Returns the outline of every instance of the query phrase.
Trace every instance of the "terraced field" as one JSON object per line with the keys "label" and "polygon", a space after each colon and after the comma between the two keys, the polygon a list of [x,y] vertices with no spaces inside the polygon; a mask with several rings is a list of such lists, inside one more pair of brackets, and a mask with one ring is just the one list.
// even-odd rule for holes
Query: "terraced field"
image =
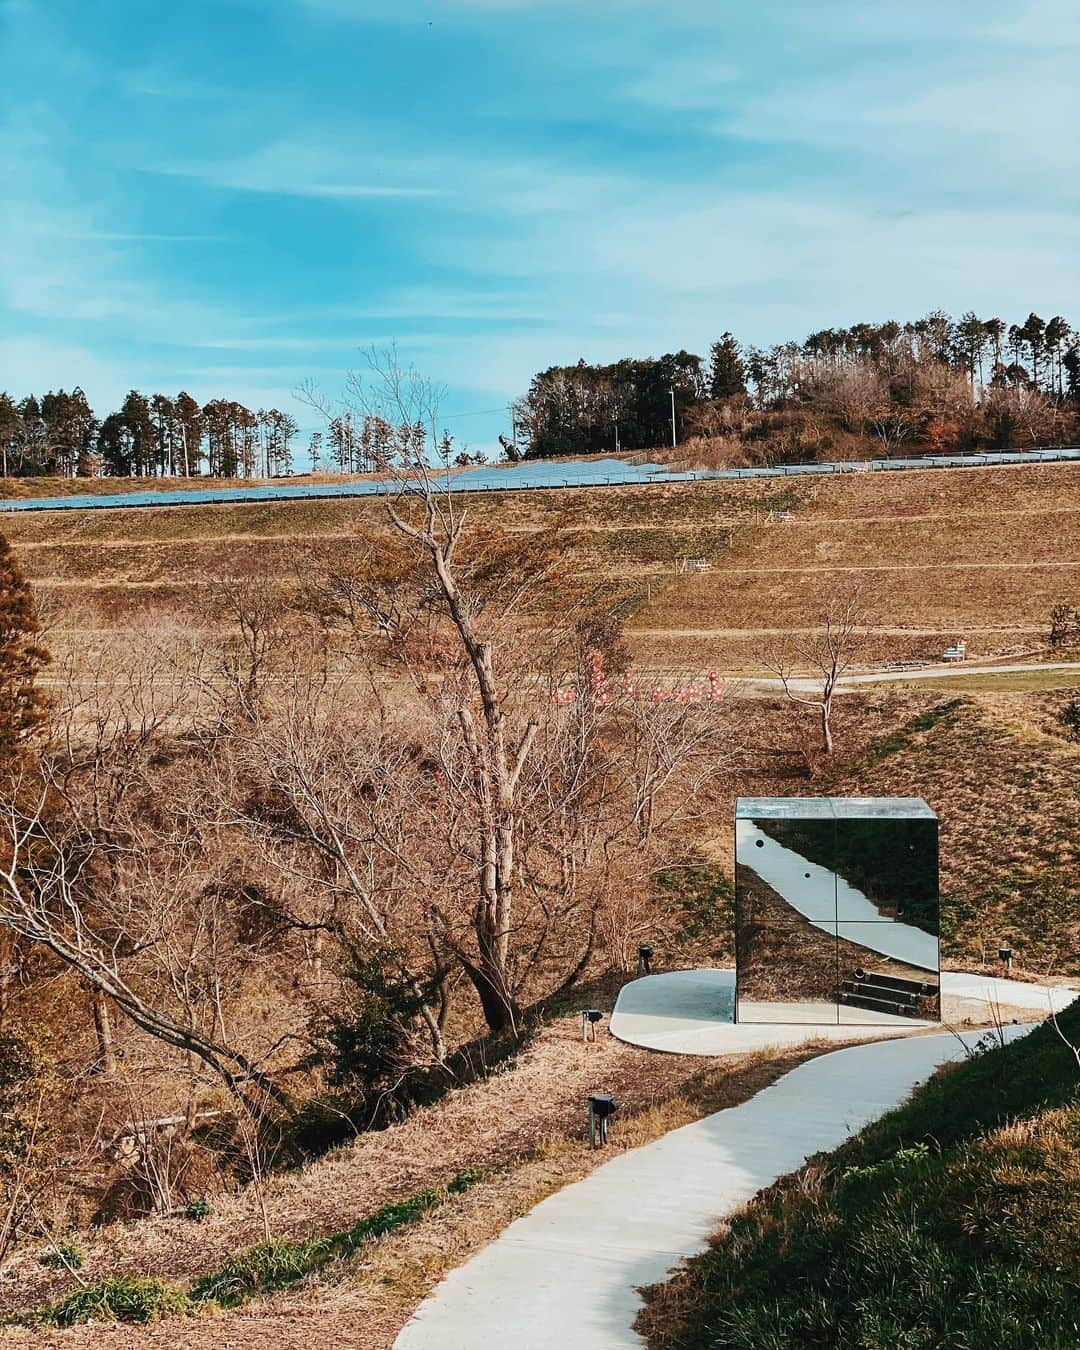
{"label": "terraced field", "polygon": [[972,657],[1022,653],[1043,646],[1051,606],[1080,595],[1080,475],[1073,466],[1037,466],[1032,470],[986,469],[953,474],[913,473],[886,479],[854,476],[815,485],[789,517],[740,534],[720,565],[705,574],[682,577],[634,614],[634,644],[642,659],[739,669],[755,666],[761,648],[783,633],[811,627],[826,596],[859,585],[873,617],[866,657],[889,660],[935,658],[955,637],[965,637]]}
{"label": "terraced field", "polygon": [[[854,475],[784,484],[775,479],[659,485],[536,493],[501,493],[467,500],[467,511],[478,526],[557,541],[565,564],[563,577],[536,600],[536,609],[574,594],[623,607],[636,662],[654,668],[744,670],[760,666],[760,653],[782,633],[810,627],[825,596],[861,584],[873,611],[866,660],[931,658],[958,635],[966,638],[972,657],[1025,653],[1042,646],[1051,605],[1080,596],[1080,465],[1051,464],[882,475]],[[143,622],[201,624],[208,585],[226,578],[252,576],[288,588],[308,569],[355,554],[386,525],[379,501],[327,500],[11,515],[1,522],[39,594],[57,616],[56,642],[124,629],[137,614]],[[709,571],[679,572],[679,558],[705,558]]]}

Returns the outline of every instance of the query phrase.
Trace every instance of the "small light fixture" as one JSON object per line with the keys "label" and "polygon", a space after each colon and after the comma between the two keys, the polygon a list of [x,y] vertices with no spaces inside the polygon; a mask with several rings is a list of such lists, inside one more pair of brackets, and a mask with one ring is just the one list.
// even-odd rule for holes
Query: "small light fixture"
{"label": "small light fixture", "polygon": [[653,948],[647,945],[643,945],[638,947],[638,974],[643,974],[648,975],[651,971],[651,963],[654,952]]}
{"label": "small light fixture", "polygon": [[588,1097],[588,1135],[591,1148],[603,1147],[607,1143],[609,1121],[618,1109],[618,1104],[614,1096],[608,1093],[596,1093]]}
{"label": "small light fixture", "polygon": [[594,1041],[596,1037],[596,1025],[602,1020],[602,1013],[596,1009],[586,1009],[581,1012],[583,1041]]}

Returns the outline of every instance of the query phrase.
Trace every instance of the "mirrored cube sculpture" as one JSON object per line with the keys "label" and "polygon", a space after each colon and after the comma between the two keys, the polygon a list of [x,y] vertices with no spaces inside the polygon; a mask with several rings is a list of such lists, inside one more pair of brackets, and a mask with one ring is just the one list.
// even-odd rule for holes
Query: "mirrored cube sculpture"
{"label": "mirrored cube sculpture", "polygon": [[907,1019],[939,1020],[938,891],[938,821],[932,810],[918,798],[739,798],[735,811],[736,915],[736,1018],[742,1022],[861,1023],[889,1025]]}

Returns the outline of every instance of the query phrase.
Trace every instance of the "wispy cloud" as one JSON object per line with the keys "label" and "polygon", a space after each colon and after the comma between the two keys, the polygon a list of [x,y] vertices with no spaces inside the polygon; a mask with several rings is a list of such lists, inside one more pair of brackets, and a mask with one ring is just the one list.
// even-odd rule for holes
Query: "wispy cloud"
{"label": "wispy cloud", "polygon": [[228,237],[223,235],[145,232],[126,232],[107,230],[86,230],[59,228],[47,228],[40,233],[42,238],[73,241],[132,242],[203,243],[210,242],[221,242]]}
{"label": "wispy cloud", "polygon": [[448,195],[444,186],[402,181],[401,165],[395,159],[361,148],[354,153],[310,140],[289,139],[262,145],[245,155],[221,159],[144,165],[149,172],[196,179],[217,187],[238,191],[335,200],[408,200]]}

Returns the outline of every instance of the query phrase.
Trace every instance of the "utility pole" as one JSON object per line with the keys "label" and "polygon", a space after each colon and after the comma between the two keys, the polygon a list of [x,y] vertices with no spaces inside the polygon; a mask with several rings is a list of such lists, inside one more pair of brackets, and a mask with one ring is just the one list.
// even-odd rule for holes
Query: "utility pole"
{"label": "utility pole", "polygon": [[671,412],[672,446],[675,447],[677,443],[676,438],[676,424],[675,401],[675,396],[674,385],[670,386]]}
{"label": "utility pole", "polygon": [[615,447],[615,452],[617,455],[620,451],[619,428],[617,414],[614,419]]}

